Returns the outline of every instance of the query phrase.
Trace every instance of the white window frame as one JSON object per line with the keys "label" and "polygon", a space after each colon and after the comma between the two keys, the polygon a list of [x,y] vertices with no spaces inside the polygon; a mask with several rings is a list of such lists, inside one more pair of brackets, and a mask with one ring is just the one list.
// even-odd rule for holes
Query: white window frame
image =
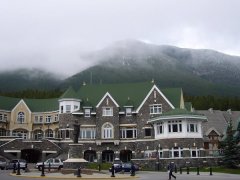
{"label": "white window frame", "polygon": [[22,139],[27,139],[28,132],[25,130],[15,130],[12,132],[12,136],[17,137],[19,137],[19,135],[22,135],[20,136]]}
{"label": "white window frame", "polygon": [[57,114],[55,114],[54,118],[55,122],[59,121],[59,115]]}
{"label": "white window frame", "polygon": [[102,130],[102,139],[113,139],[114,137],[114,132],[113,125],[110,123],[105,123],[104,125],[103,123]]}
{"label": "white window frame", "polygon": [[[195,158],[200,157],[200,150],[197,148],[191,148],[190,150],[190,154],[192,158]],[[197,153],[196,154],[196,156],[193,156],[193,152]]]}
{"label": "white window frame", "polygon": [[127,107],[126,110],[126,116],[132,116],[132,108],[131,107]]}
{"label": "white window frame", "polygon": [[102,107],[102,116],[113,116],[113,107]]}
{"label": "white window frame", "polygon": [[49,115],[45,117],[45,122],[47,123],[51,123],[52,121],[52,117],[53,116]]}
{"label": "white window frame", "polygon": [[[183,131],[182,126],[183,128],[182,123],[182,121],[181,120],[178,120],[174,121],[168,121],[168,133],[182,133]],[[174,128],[177,127],[177,131],[174,131]]]}
{"label": "white window frame", "polygon": [[91,109],[89,108],[85,108],[84,111],[84,117],[91,117]]}
{"label": "white window frame", "polygon": [[54,137],[54,133],[52,129],[47,129],[45,132],[45,136],[46,138],[50,138]]}
{"label": "white window frame", "polygon": [[162,122],[160,122],[156,124],[156,133],[157,135],[164,134],[164,123]]}
{"label": "white window frame", "polygon": [[7,114],[2,114],[1,112],[0,117],[0,121],[6,122],[7,120]]}
{"label": "white window frame", "polygon": [[80,138],[83,139],[95,139],[96,137],[96,128],[80,128]]}
{"label": "white window frame", "polygon": [[3,120],[6,122],[8,118],[7,114],[3,114]]}
{"label": "white window frame", "polygon": [[24,112],[19,112],[17,116],[17,123],[19,124],[23,124],[25,121],[25,116]]}
{"label": "white window frame", "polygon": [[[174,148],[176,147],[174,147],[170,149],[169,153],[169,157],[172,158],[182,158],[183,156],[183,148],[179,147]],[[175,156],[174,153],[178,153],[178,156]]]}
{"label": "white window frame", "polygon": [[187,127],[187,132],[192,133],[198,133],[198,128],[199,130],[198,126],[198,123],[190,122],[188,122]]}
{"label": "white window frame", "polygon": [[[132,128],[127,127],[123,127],[121,128],[120,129],[120,138],[123,139],[136,139],[137,137],[137,128],[135,127],[130,127]],[[128,137],[128,132],[129,130],[132,134],[132,137]]]}
{"label": "white window frame", "polygon": [[66,105],[66,113],[71,113],[71,105]]}
{"label": "white window frame", "polygon": [[162,104],[151,104],[153,105],[149,105],[150,110],[150,114],[162,114]]}

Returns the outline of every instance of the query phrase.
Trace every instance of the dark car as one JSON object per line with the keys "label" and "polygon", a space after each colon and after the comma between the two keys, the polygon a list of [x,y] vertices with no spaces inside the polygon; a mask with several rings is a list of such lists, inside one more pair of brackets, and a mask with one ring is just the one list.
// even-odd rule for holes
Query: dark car
{"label": "dark car", "polygon": [[18,161],[20,165],[20,169],[26,170],[25,169],[27,164],[26,160],[22,159],[14,159],[12,160],[7,164],[6,169],[13,169],[14,167],[14,163],[16,165],[15,167],[17,170],[18,165]]}
{"label": "dark car", "polygon": [[[114,167],[115,173],[120,172],[131,172],[132,168],[132,163],[123,163],[119,164],[114,164]],[[135,171],[139,171],[139,166],[135,164],[134,163],[134,167]],[[112,168],[109,168],[109,171],[112,172]]]}
{"label": "dark car", "polygon": [[4,158],[0,158],[0,169],[3,170],[6,168],[7,163],[5,159]]}
{"label": "dark car", "polygon": [[[115,173],[120,172],[122,169],[122,161],[118,159],[115,159],[113,163],[114,167]],[[109,168],[109,171],[112,172],[112,168],[113,167]]]}
{"label": "dark car", "polygon": [[[122,166],[122,171],[127,172],[131,172],[132,169],[132,163],[123,163]],[[136,170],[134,171],[139,171],[139,166],[135,164],[133,164],[134,167],[133,168]]]}

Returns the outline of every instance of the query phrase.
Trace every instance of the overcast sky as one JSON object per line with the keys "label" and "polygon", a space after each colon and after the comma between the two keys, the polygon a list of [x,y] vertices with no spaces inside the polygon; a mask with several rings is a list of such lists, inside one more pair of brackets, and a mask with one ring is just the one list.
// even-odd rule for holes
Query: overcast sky
{"label": "overcast sky", "polygon": [[0,0],[0,71],[16,68],[43,68],[49,71],[60,73],[64,75],[71,75],[91,65],[86,59],[80,58],[80,54],[84,52],[103,48],[119,40],[132,39],[136,39],[160,45],[165,44],[189,48],[204,48],[217,50],[232,55],[240,55],[240,0]]}

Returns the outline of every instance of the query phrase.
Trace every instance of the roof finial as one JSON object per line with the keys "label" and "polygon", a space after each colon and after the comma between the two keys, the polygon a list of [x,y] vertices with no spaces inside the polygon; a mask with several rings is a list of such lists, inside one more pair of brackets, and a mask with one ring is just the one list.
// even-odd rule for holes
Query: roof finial
{"label": "roof finial", "polygon": [[152,78],[151,83],[153,83],[154,85],[155,81],[154,83],[154,78]]}
{"label": "roof finial", "polygon": [[130,97],[128,97],[128,100],[130,100]]}
{"label": "roof finial", "polygon": [[83,86],[87,85],[86,84],[85,80],[83,83]]}

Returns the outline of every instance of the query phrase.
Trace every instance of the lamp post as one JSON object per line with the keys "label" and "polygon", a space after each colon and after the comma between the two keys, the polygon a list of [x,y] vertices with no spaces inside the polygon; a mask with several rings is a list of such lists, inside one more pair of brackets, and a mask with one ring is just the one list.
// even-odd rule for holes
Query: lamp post
{"label": "lamp post", "polygon": [[159,162],[160,164],[159,159],[160,161],[159,153],[160,149],[160,145],[159,143],[156,149],[157,149],[156,153],[157,151],[156,158],[157,163],[156,161],[157,167],[158,172],[160,170],[160,166]]}

